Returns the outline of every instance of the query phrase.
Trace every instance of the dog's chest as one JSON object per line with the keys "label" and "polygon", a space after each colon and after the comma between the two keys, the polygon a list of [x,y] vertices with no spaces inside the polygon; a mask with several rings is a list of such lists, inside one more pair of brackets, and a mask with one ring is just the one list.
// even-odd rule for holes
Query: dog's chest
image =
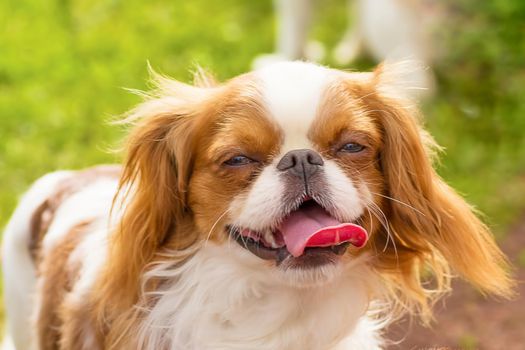
{"label": "dog's chest", "polygon": [[[365,285],[358,279],[347,278],[318,288],[296,288],[276,282],[275,277],[263,272],[250,275],[242,265],[237,265],[233,259],[221,259],[220,255],[206,254],[200,251],[182,268],[167,273],[174,273],[174,282],[161,292],[161,297],[149,313],[142,327],[144,331],[141,336],[144,345],[152,348],[223,349],[332,349],[345,338],[351,335],[366,312],[368,302]],[[359,337],[375,338],[375,331],[371,328],[369,332],[360,328]]]}

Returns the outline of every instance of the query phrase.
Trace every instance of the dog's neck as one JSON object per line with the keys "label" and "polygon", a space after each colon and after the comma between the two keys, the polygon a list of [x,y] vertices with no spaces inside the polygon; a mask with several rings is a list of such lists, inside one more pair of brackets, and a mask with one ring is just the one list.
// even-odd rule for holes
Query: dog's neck
{"label": "dog's neck", "polygon": [[298,287],[284,281],[283,276],[260,260],[234,245],[217,246],[209,243],[198,250],[191,258],[176,266],[169,262],[159,264],[146,275],[150,278],[163,278],[168,281],[158,292],[158,300],[147,314],[139,333],[140,348],[169,349],[325,349],[334,348],[343,341],[350,345],[366,344],[368,350],[373,343],[377,347],[377,334],[372,322],[365,316],[369,306],[369,293],[370,271],[365,264],[359,264],[319,286]]}

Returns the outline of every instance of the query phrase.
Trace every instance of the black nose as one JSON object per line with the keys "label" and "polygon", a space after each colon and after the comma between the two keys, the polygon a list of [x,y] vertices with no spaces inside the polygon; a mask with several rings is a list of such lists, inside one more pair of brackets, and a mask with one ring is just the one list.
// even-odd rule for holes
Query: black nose
{"label": "black nose", "polygon": [[284,172],[285,171],[303,179],[307,186],[309,178],[323,166],[324,162],[321,156],[315,151],[307,149],[299,149],[290,151],[283,156],[277,165],[277,169]]}

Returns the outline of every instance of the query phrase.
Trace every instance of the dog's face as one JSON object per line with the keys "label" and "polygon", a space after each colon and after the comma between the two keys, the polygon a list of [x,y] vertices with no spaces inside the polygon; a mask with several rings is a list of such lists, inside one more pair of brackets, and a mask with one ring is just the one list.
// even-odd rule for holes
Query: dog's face
{"label": "dog's face", "polygon": [[340,263],[347,261],[364,246],[369,235],[380,227],[377,217],[381,211],[384,180],[378,156],[382,146],[381,130],[377,119],[360,97],[352,93],[352,85],[338,72],[312,65],[295,63],[279,65],[241,77],[231,83],[228,91],[231,95],[216,103],[204,129],[206,134],[200,137],[188,188],[188,205],[194,216],[198,231],[222,242],[229,236],[257,258],[269,261],[268,268],[276,268],[286,273],[286,279],[297,281],[305,270],[319,270],[323,273],[313,274],[309,271],[304,276],[331,276]]}
{"label": "dog's face", "polygon": [[204,79],[198,88],[158,77],[159,92],[133,111],[131,118],[139,121],[131,135],[122,185],[133,184],[134,193],[120,225],[120,233],[114,243],[113,271],[127,270],[116,283],[133,285],[146,265],[164,249],[183,251],[210,241],[238,255],[255,268],[279,273],[287,281],[298,286],[321,284],[340,273],[360,255],[368,252],[370,265],[385,278],[389,289],[424,307],[428,297],[420,279],[420,272],[424,267],[435,271],[438,278],[438,288],[445,289],[449,278],[449,265],[481,288],[501,294],[508,292],[510,282],[501,268],[506,262],[486,229],[463,200],[441,180],[432,167],[431,157],[435,146],[431,138],[420,126],[413,106],[399,95],[395,75],[383,66],[372,73],[347,73],[310,64],[296,62],[279,64],[235,78],[223,85],[213,85]]}

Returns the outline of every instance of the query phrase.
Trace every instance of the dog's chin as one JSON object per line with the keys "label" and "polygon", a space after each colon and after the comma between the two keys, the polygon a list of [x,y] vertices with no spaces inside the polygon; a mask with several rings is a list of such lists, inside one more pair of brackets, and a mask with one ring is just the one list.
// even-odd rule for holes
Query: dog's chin
{"label": "dog's chin", "polygon": [[304,288],[321,286],[329,283],[342,274],[343,268],[343,261],[342,257],[335,254],[327,249],[321,248],[315,248],[315,250],[324,249],[321,251],[313,252],[309,248],[302,256],[294,258],[290,256],[277,266],[278,273],[284,283],[294,287]]}

